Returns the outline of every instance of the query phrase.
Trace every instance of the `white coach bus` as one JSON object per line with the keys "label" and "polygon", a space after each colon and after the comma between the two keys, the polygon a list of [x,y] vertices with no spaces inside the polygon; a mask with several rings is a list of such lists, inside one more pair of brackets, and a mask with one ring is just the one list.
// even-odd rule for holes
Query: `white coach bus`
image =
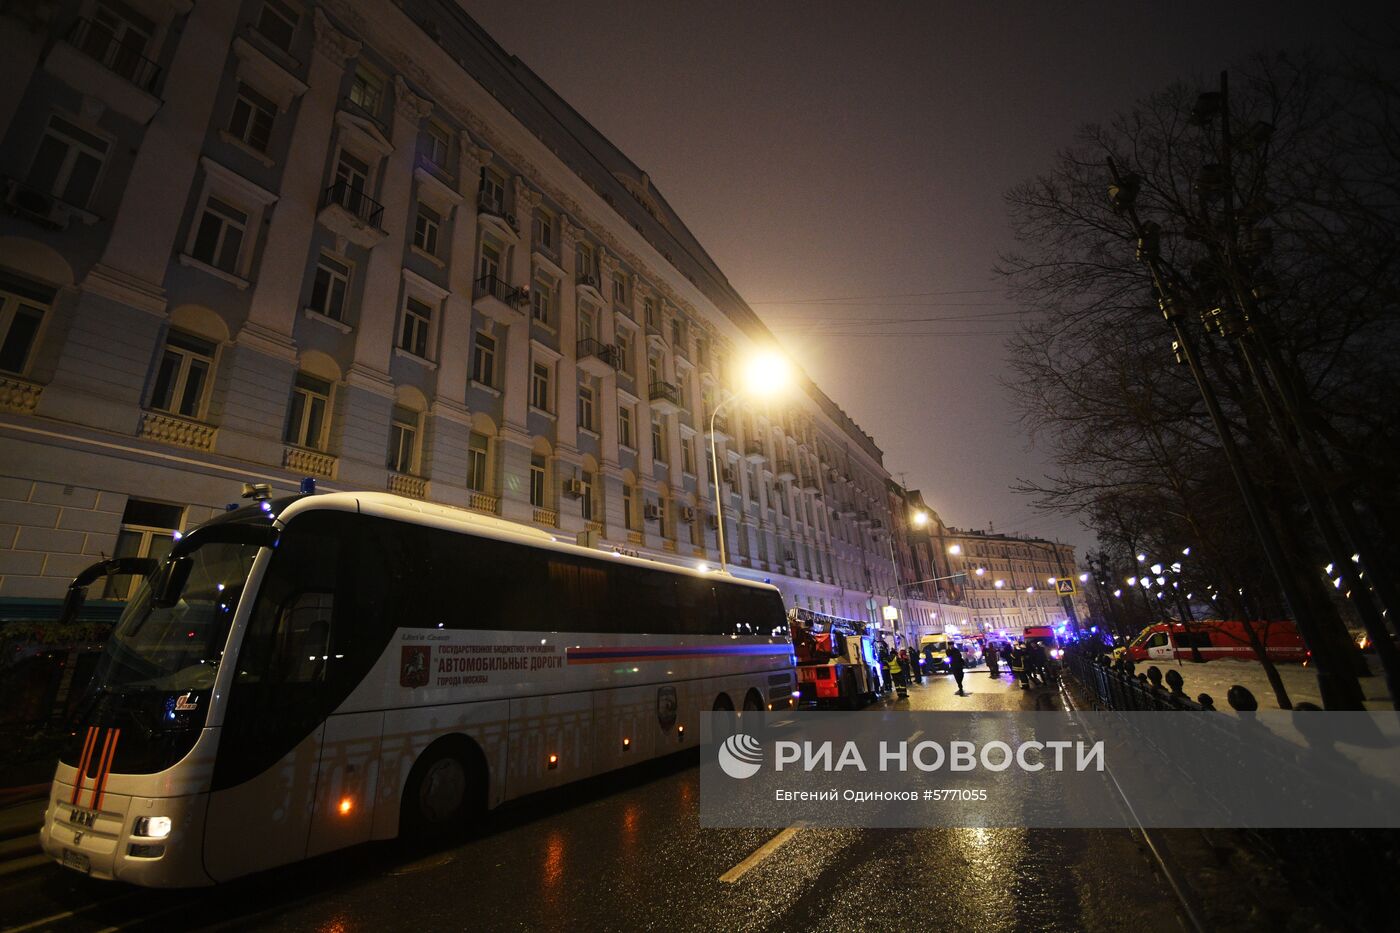
{"label": "white coach bus", "polygon": [[[339,493],[260,502],[228,512],[183,537],[125,607],[81,705],[72,740],[57,766],[41,840],[56,861],[92,876],[163,888],[215,883],[372,839],[458,828],[501,802],[698,745],[701,711],[788,708],[796,690],[793,656],[779,591],[770,586],[561,543],[545,532],[493,518],[380,493]],[[69,603],[76,606],[89,575],[76,582]],[[112,563],[111,572],[131,572],[132,563]]]}

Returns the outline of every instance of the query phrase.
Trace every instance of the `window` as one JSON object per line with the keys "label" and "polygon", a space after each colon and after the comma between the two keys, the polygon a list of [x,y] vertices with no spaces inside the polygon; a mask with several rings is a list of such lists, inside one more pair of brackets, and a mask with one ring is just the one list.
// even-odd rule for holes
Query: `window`
{"label": "window", "polygon": [[109,142],[56,115],[52,115],[40,143],[28,175],[28,182],[32,187],[83,209],[89,204],[109,148]]}
{"label": "window", "polygon": [[636,518],[636,489],[633,484],[625,483],[623,489],[623,514],[625,527],[629,530],[637,531]]}
{"label": "window", "polygon": [[211,195],[206,199],[190,252],[194,259],[237,276],[240,268],[240,256],[248,224],[247,213]]}
{"label": "window", "polygon": [[359,193],[365,191],[369,172],[369,167],[367,163],[348,152],[342,150],[338,156],[336,171],[336,184],[346,191]]}
{"label": "window", "polygon": [[648,386],[655,385],[662,382],[662,364],[659,356],[653,353],[648,354],[647,368]]}
{"label": "window", "polygon": [[[117,540],[114,549],[113,557],[147,557],[162,561],[169,554],[174,544],[174,534],[180,527],[183,517],[183,507],[134,499],[129,499],[125,507]],[[131,597],[142,578],[131,575],[114,575],[107,578],[103,598],[125,600]]]}
{"label": "window", "polygon": [[586,306],[581,306],[578,312],[578,332],[577,336],[579,341],[595,339],[597,335],[596,315],[592,307]]}
{"label": "window", "polygon": [[495,387],[495,379],[496,339],[478,331],[475,336],[472,377],[473,381],[485,386]]}
{"label": "window", "polygon": [[213,366],[215,346],[212,342],[175,331],[170,331],[157,373],[150,404],[152,409],[192,418],[201,417],[206,389]]}
{"label": "window", "polygon": [[445,127],[435,121],[428,121],[424,127],[420,142],[423,159],[440,170],[446,171],[448,167],[448,160],[450,152],[450,133]]}
{"label": "window", "polygon": [[663,496],[658,496],[656,503],[658,531],[664,538],[672,538],[673,536],[671,532],[668,511],[668,500]]}
{"label": "window", "polygon": [[671,338],[671,343],[673,347],[679,350],[683,345],[682,334],[682,324],[679,317],[673,317],[670,322]]}
{"label": "window", "polygon": [[21,278],[0,270],[0,370],[22,376],[27,370],[45,313],[55,298],[55,290],[36,282]]}
{"label": "window", "polygon": [[653,459],[663,464],[668,462],[665,440],[664,428],[659,418],[653,417],[651,424],[652,453]]}
{"label": "window", "polygon": [[143,59],[155,30],[155,23],[118,0],[106,0],[96,4],[91,14],[92,28],[86,32],[82,41],[83,51],[126,79],[139,83],[145,76]]}
{"label": "window", "polygon": [[356,68],[351,84],[349,98],[351,102],[372,116],[377,116],[382,105],[384,90],[384,80],[366,65],[361,64]]}
{"label": "window", "polygon": [[654,328],[658,327],[656,307],[655,302],[649,297],[644,300],[644,312],[645,322],[648,327]]}
{"label": "window", "polygon": [[419,204],[415,224],[413,245],[431,256],[437,256],[439,230],[441,222],[441,216],[427,205]]}
{"label": "window", "polygon": [[546,465],[545,458],[541,455],[532,455],[530,465],[530,501],[532,506],[539,508],[547,508],[546,483]]}
{"label": "window", "polygon": [[480,205],[499,214],[503,211],[505,190],[503,177],[490,168],[482,167],[479,197]]}
{"label": "window", "polygon": [[287,443],[311,449],[325,450],[325,433],[331,393],[331,386],[329,382],[304,373],[299,373],[294,384],[286,432],[284,438]]}
{"label": "window", "polygon": [[619,407],[618,417],[619,421],[619,442],[622,447],[635,448],[634,427],[634,414],[631,406],[624,405]]}
{"label": "window", "polygon": [[633,372],[632,353],[632,335],[630,329],[619,327],[616,332],[616,344],[618,348],[622,372],[630,376]]}
{"label": "window", "polygon": [[531,300],[532,316],[534,320],[546,325],[551,322],[554,299],[554,288],[551,282],[540,279],[536,279],[532,287]]}
{"label": "window", "polygon": [[472,431],[469,438],[467,468],[467,487],[475,491],[482,492],[487,491],[487,472],[489,444],[489,439],[484,435]]}
{"label": "window", "polygon": [[277,109],[274,103],[245,84],[239,83],[228,129],[230,134],[259,152],[266,152],[269,146],[273,122]]}
{"label": "window", "polygon": [[391,422],[387,465],[390,470],[399,473],[415,473],[418,429],[418,414],[402,407],[394,406]]}
{"label": "window", "polygon": [[264,0],[255,27],[258,32],[283,51],[290,52],[299,18],[298,12],[282,0]]}
{"label": "window", "polygon": [[534,363],[532,371],[530,402],[532,407],[547,412],[551,410],[551,398],[550,383],[551,373],[548,364]]}
{"label": "window", "polygon": [[541,211],[535,215],[533,223],[534,231],[534,239],[538,248],[551,253],[556,249],[553,217],[548,213]]}
{"label": "window", "polygon": [[593,278],[594,261],[592,248],[589,244],[581,242],[577,245],[576,256],[576,270],[579,277],[587,279]]}
{"label": "window", "polygon": [[695,475],[695,461],[693,443],[692,439],[686,438],[681,441],[682,461],[682,468],[684,473]]}
{"label": "window", "polygon": [[483,238],[481,246],[481,253],[479,267],[479,278],[486,279],[499,279],[503,268],[502,259],[502,249],[496,242],[487,238]]}
{"label": "window", "polygon": [[591,431],[595,430],[594,421],[594,408],[595,394],[592,386],[580,385],[578,397],[578,417],[579,427],[585,430]]}
{"label": "window", "polygon": [[584,471],[581,477],[582,492],[581,499],[581,513],[583,518],[588,521],[593,521],[596,517],[594,495],[595,473]]}
{"label": "window", "polygon": [[621,275],[614,275],[612,279],[612,292],[614,301],[620,304],[625,304],[626,298],[625,282]]}
{"label": "window", "polygon": [[344,321],[346,298],[349,288],[350,266],[323,254],[318,261],[313,283],[311,299],[308,307],[315,312],[337,321]]}
{"label": "window", "polygon": [[419,299],[409,296],[405,301],[399,347],[404,350],[421,358],[427,358],[429,332],[432,318],[432,307]]}

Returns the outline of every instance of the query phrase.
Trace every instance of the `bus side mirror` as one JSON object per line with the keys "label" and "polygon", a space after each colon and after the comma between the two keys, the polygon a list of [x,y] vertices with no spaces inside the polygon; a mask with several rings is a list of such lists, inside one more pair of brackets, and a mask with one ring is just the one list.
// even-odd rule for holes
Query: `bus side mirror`
{"label": "bus side mirror", "polygon": [[157,608],[170,608],[177,604],[192,569],[192,558],[182,556],[171,559],[167,562],[161,572],[152,582],[153,595],[152,605]]}

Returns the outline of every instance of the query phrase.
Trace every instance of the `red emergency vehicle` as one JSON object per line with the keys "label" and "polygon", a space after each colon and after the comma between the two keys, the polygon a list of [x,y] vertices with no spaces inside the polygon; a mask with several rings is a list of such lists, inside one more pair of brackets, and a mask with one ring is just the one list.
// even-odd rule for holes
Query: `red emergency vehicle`
{"label": "red emergency vehicle", "polygon": [[1225,620],[1213,621],[1156,623],[1142,630],[1124,649],[1124,655],[1132,661],[1194,659],[1193,645],[1203,659],[1232,658],[1257,661],[1258,656],[1249,636],[1249,628],[1253,630],[1264,647],[1268,658],[1275,661],[1305,661],[1309,652],[1292,621],[1253,621]]}
{"label": "red emergency vehicle", "polygon": [[797,658],[798,684],[801,700],[814,702],[819,707],[857,708],[874,700],[879,688],[878,663],[872,639],[865,635],[862,623],[795,608],[788,611],[794,649]]}

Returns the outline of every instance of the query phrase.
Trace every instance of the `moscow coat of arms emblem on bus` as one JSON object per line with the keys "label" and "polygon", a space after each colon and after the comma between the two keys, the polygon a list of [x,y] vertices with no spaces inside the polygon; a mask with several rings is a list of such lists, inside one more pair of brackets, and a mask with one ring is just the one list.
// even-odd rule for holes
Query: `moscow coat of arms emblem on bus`
{"label": "moscow coat of arms emblem on bus", "polygon": [[411,688],[426,686],[429,680],[431,646],[420,645],[418,646],[403,646],[402,651],[400,682],[401,686]]}

